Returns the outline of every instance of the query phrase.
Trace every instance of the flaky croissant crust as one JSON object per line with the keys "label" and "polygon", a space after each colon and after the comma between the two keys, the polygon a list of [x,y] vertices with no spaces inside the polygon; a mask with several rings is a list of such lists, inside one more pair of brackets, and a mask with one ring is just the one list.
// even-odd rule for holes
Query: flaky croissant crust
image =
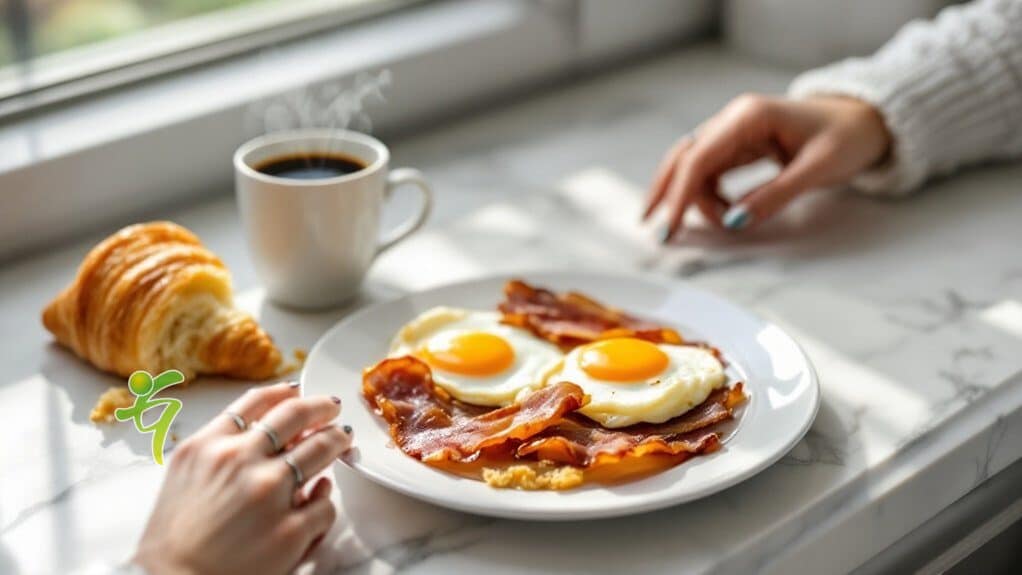
{"label": "flaky croissant crust", "polygon": [[223,263],[188,230],[172,222],[153,222],[129,226],[106,238],[86,255],[73,282],[54,299],[43,312],[42,321],[60,343],[100,369],[125,376],[140,368],[154,373],[177,368],[190,378],[197,374],[218,374],[245,379],[264,379],[275,375],[283,358],[271,339],[248,314],[234,308],[230,275]]}

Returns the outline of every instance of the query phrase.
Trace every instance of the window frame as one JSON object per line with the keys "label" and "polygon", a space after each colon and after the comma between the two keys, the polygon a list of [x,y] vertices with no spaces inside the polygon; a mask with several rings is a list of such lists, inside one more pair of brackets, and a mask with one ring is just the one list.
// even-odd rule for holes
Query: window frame
{"label": "window frame", "polygon": [[224,59],[353,23],[431,0],[287,0],[287,6],[265,1],[198,15],[105,41],[38,57],[28,62],[19,62],[0,68],[0,120],[74,99]]}
{"label": "window frame", "polygon": [[717,9],[714,0],[643,0],[641,11],[619,0],[437,0],[283,44],[270,55],[251,53],[94,94],[0,122],[0,262],[23,256],[83,233],[110,230],[177,205],[228,193],[232,188],[231,156],[235,148],[254,135],[245,129],[245,115],[254,102],[302,87],[313,89],[337,82],[351,82],[361,74],[390,69],[394,79],[385,104],[371,110],[373,133],[392,142],[409,133],[579,74],[597,70],[637,55],[703,37],[715,29]]}

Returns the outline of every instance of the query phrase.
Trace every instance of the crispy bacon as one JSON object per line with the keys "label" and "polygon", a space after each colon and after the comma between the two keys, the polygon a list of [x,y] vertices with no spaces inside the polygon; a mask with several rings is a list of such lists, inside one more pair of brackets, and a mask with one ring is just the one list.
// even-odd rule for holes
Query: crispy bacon
{"label": "crispy bacon", "polygon": [[578,292],[555,293],[545,289],[531,286],[519,280],[511,280],[504,286],[505,300],[497,306],[502,313],[504,323],[524,328],[564,349],[569,349],[588,342],[613,337],[635,337],[659,343],[681,344],[684,340],[676,331],[629,315],[620,310],[606,306]]}
{"label": "crispy bacon", "polygon": [[587,399],[578,385],[562,382],[533,392],[515,404],[491,410],[459,402],[434,384],[429,367],[418,359],[408,356],[385,360],[366,370],[363,380],[363,395],[389,424],[393,440],[407,454],[430,463],[470,461],[485,450],[501,450],[522,461],[551,461],[589,469],[653,455],[673,456],[672,463],[676,464],[693,455],[712,452],[720,448],[720,437],[712,426],[733,416],[734,408],[745,399],[742,384],[713,392],[707,400],[683,415],[661,424],[642,424],[615,430],[603,428],[591,420],[573,412],[584,405]]}
{"label": "crispy bacon", "polygon": [[[567,381],[534,391],[510,406],[493,409],[462,403],[434,384],[430,368],[418,359],[408,356],[384,360],[363,373],[363,394],[371,406],[389,423],[391,437],[406,454],[445,470],[478,478],[490,463],[518,468],[520,463],[541,467],[553,464],[584,469],[588,481],[617,481],[655,472],[680,463],[693,456],[718,450],[722,442],[716,424],[734,417],[734,409],[745,400],[742,383],[714,391],[704,402],[682,415],[661,424],[642,424],[610,430],[575,412],[589,401],[580,387]],[[704,343],[685,341],[675,330],[631,316],[573,291],[559,294],[514,279],[505,285],[505,299],[499,306],[504,323],[521,327],[568,350],[582,344],[613,337],[635,337],[658,343],[693,345],[707,349],[724,362],[719,349]]]}
{"label": "crispy bacon", "polygon": [[530,438],[562,420],[564,415],[584,405],[585,395],[576,384],[562,383],[546,387],[530,394],[520,402],[490,411],[455,400],[441,388],[435,387],[429,366],[414,357],[406,356],[385,360],[365,372],[363,379],[363,393],[368,402],[390,423],[390,432],[395,442],[405,453],[425,461],[465,459],[476,455],[480,450]]}
{"label": "crispy bacon", "polygon": [[733,417],[733,409],[744,400],[743,385],[739,383],[729,389],[723,388],[715,391],[702,403],[679,417],[660,424],[641,424],[619,429],[606,429],[589,419],[573,414],[557,425],[547,429],[517,448],[516,453],[520,458],[532,455],[539,459],[560,462],[582,467],[592,467],[618,462],[628,457],[641,457],[653,454],[679,455],[710,453],[720,448],[720,437],[710,426]]}

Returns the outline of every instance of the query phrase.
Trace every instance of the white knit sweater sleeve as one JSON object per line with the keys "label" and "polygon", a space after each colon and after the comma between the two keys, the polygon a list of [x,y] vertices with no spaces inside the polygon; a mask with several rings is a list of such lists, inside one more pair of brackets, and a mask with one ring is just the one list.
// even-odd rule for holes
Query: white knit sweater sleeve
{"label": "white knit sweater sleeve", "polygon": [[906,26],[871,58],[852,58],[802,74],[792,84],[788,93],[796,98],[818,94],[847,95],[867,101],[881,112],[893,137],[891,160],[857,177],[851,185],[868,193],[902,195],[912,191],[930,176],[946,174],[958,168],[984,161],[1022,157],[1022,0],[978,0],[969,4],[946,8],[933,21],[916,21]]}

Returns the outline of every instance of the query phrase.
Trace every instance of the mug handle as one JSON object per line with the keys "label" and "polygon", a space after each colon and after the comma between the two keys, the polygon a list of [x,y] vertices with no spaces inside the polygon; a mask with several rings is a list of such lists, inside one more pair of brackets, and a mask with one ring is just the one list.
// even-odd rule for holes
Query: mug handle
{"label": "mug handle", "polygon": [[390,232],[380,243],[376,251],[376,257],[395,245],[420,228],[425,222],[430,214],[433,202],[431,189],[421,172],[413,168],[398,168],[388,173],[384,194],[384,201],[388,201],[397,188],[404,184],[413,184],[419,190],[422,200],[419,212],[414,216]]}

